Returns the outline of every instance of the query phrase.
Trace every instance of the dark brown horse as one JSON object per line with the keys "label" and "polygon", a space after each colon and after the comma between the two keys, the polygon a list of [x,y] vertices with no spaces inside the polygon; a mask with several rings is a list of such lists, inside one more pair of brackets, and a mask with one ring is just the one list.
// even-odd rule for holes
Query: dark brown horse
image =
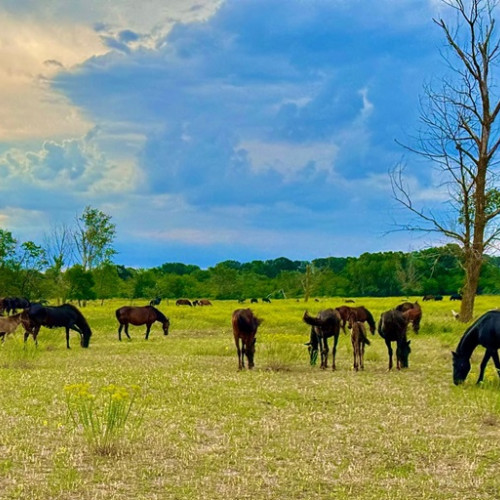
{"label": "dark brown horse", "polygon": [[310,341],[307,343],[310,356],[310,364],[315,365],[319,350],[321,356],[321,368],[326,370],[329,347],[327,339],[333,336],[332,361],[332,369],[336,370],[336,353],[338,340],[340,329],[341,317],[337,310],[329,308],[318,313],[316,317],[310,316],[306,310],[302,320],[311,326]]}
{"label": "dark brown horse", "polygon": [[351,314],[355,314],[356,318],[356,321],[363,322],[367,322],[369,326],[371,334],[375,334],[376,329],[376,325],[373,316],[370,311],[363,306],[354,307],[346,306],[345,305],[336,308],[340,315],[341,319],[341,326],[345,334],[346,332],[346,323],[350,320]]}
{"label": "dark brown horse", "polygon": [[378,331],[381,337],[384,338],[388,350],[389,358],[389,370],[391,370],[393,366],[392,355],[393,357],[393,350],[391,346],[391,342],[396,342],[397,344],[396,354],[397,360],[397,369],[408,367],[408,358],[411,351],[410,346],[411,341],[407,341],[407,321],[401,312],[393,309],[382,314],[378,326]]}
{"label": "dark brown horse", "polygon": [[188,306],[192,306],[192,304],[190,300],[188,299],[177,299],[176,302],[176,306],[186,305]]}
{"label": "dark brown horse", "polygon": [[251,369],[254,367],[254,358],[257,328],[261,324],[263,320],[256,317],[250,309],[237,309],[232,314],[232,325],[234,338],[238,356],[238,367],[241,371],[244,367],[244,358],[246,355],[248,362],[248,368]]}
{"label": "dark brown horse", "polygon": [[370,345],[370,342],[366,335],[366,331],[364,323],[355,320],[355,316],[353,314],[349,321],[349,327],[351,330],[351,341],[353,349],[353,370],[358,371],[359,369],[364,370],[364,353],[365,345]]}
{"label": "dark brown horse", "polygon": [[412,324],[413,331],[418,334],[420,328],[420,324],[422,317],[422,311],[421,307],[417,301],[414,303],[408,302],[404,302],[396,307],[395,309],[403,314],[407,322]]}
{"label": "dark brown horse", "polygon": [[170,323],[168,318],[161,312],[153,306],[133,307],[125,306],[116,310],[115,314],[118,321],[120,323],[118,331],[118,337],[121,342],[121,333],[124,327],[125,333],[129,339],[131,338],[128,332],[128,326],[131,324],[136,326],[145,324],[146,328],[145,339],[148,339],[152,324],[157,321],[162,324],[164,335],[168,335]]}

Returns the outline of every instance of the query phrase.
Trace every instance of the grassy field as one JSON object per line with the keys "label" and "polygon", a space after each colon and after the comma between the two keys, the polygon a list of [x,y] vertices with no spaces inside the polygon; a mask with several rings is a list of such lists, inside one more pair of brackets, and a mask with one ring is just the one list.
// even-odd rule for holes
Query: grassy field
{"label": "grassy field", "polygon": [[[474,385],[483,349],[479,347],[472,357],[473,368],[465,385],[456,388],[452,383],[450,351],[455,348],[466,326],[453,320],[450,309],[459,307],[446,299],[442,302],[424,302],[421,334],[408,333],[412,344],[409,370],[388,372],[385,342],[377,335],[366,349],[364,372],[353,372],[350,338],[340,334],[336,373],[309,366],[307,351],[308,327],[301,320],[306,304],[290,300],[251,306],[255,313],[264,319],[258,333],[254,370],[239,372],[230,323],[231,312],[240,305],[235,302],[215,302],[213,307],[189,308],[163,303],[158,307],[171,319],[170,336],[164,337],[158,322],[146,343],[143,327],[131,327],[132,340],[118,341],[114,310],[125,301],[89,304],[83,311],[94,331],[89,349],[80,348],[76,334],[71,337],[72,350],[66,350],[63,330],[41,330],[38,350],[31,343],[24,350],[21,332],[7,339],[0,351],[0,499],[300,499],[323,498],[348,499],[496,499],[500,486],[498,467],[500,456],[500,385],[493,366],[488,366],[483,386]],[[95,393],[108,384],[141,387],[141,395],[132,408],[125,432],[112,453],[101,453],[89,444],[81,426],[76,426],[68,416],[65,385],[88,383]],[[399,298],[356,299],[371,310],[378,321],[380,313],[399,304]],[[476,315],[500,305],[500,297],[477,298]],[[310,313],[344,303],[335,298],[307,304]]]}

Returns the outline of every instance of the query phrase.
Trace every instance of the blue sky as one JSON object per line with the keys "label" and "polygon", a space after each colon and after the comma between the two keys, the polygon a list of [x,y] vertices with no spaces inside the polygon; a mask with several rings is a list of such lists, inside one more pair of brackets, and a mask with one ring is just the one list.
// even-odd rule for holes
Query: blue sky
{"label": "blue sky", "polygon": [[429,166],[408,157],[396,140],[409,143],[418,128],[418,106],[423,84],[446,71],[440,54],[444,39],[431,18],[446,14],[438,0],[218,0],[214,1],[178,0],[121,1],[3,0],[0,10],[3,25],[0,37],[0,227],[10,230],[18,239],[41,242],[54,225],[72,222],[87,204],[111,214],[117,227],[117,262],[143,268],[171,261],[209,266],[226,259],[246,261],[281,257],[305,260],[329,256],[355,256],[364,253],[392,250],[412,251],[440,241],[395,230],[395,221],[404,221],[405,215],[392,198],[388,171],[403,159],[408,165],[408,178],[415,200],[423,206],[440,206],[444,196]]}

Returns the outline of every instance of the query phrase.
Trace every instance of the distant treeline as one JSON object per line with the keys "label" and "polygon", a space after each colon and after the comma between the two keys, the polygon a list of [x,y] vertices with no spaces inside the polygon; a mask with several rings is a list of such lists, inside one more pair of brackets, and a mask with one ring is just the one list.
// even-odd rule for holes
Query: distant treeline
{"label": "distant treeline", "polygon": [[[80,264],[65,270],[46,269],[41,271],[21,266],[0,266],[0,296],[23,296],[32,300],[41,298],[64,301],[117,298],[188,298],[239,299],[255,297],[289,298],[339,296],[344,297],[367,296],[406,296],[434,294],[448,295],[459,292],[463,284],[464,274],[460,261],[458,248],[452,245],[407,253],[399,252],[365,253],[358,257],[330,257],[306,261],[293,261],[284,257],[263,261],[258,260],[246,263],[228,260],[207,269],[180,263],[166,263],[158,267],[146,269],[137,269],[109,263],[104,264],[90,271],[85,271]],[[486,256],[478,293],[491,294],[500,293],[500,257]]]}

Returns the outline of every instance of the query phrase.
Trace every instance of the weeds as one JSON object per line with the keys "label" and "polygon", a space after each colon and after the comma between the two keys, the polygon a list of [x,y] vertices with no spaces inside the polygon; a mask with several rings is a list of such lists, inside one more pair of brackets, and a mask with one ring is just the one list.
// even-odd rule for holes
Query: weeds
{"label": "weeds", "polygon": [[[90,446],[98,455],[111,455],[116,453],[119,443],[125,432],[132,408],[140,393],[140,388],[135,385],[128,388],[111,384],[103,387],[95,393],[91,391],[90,384],[85,383],[65,385],[66,401],[69,416],[76,429],[81,427],[85,438]],[[141,422],[135,422],[136,425]]]}

